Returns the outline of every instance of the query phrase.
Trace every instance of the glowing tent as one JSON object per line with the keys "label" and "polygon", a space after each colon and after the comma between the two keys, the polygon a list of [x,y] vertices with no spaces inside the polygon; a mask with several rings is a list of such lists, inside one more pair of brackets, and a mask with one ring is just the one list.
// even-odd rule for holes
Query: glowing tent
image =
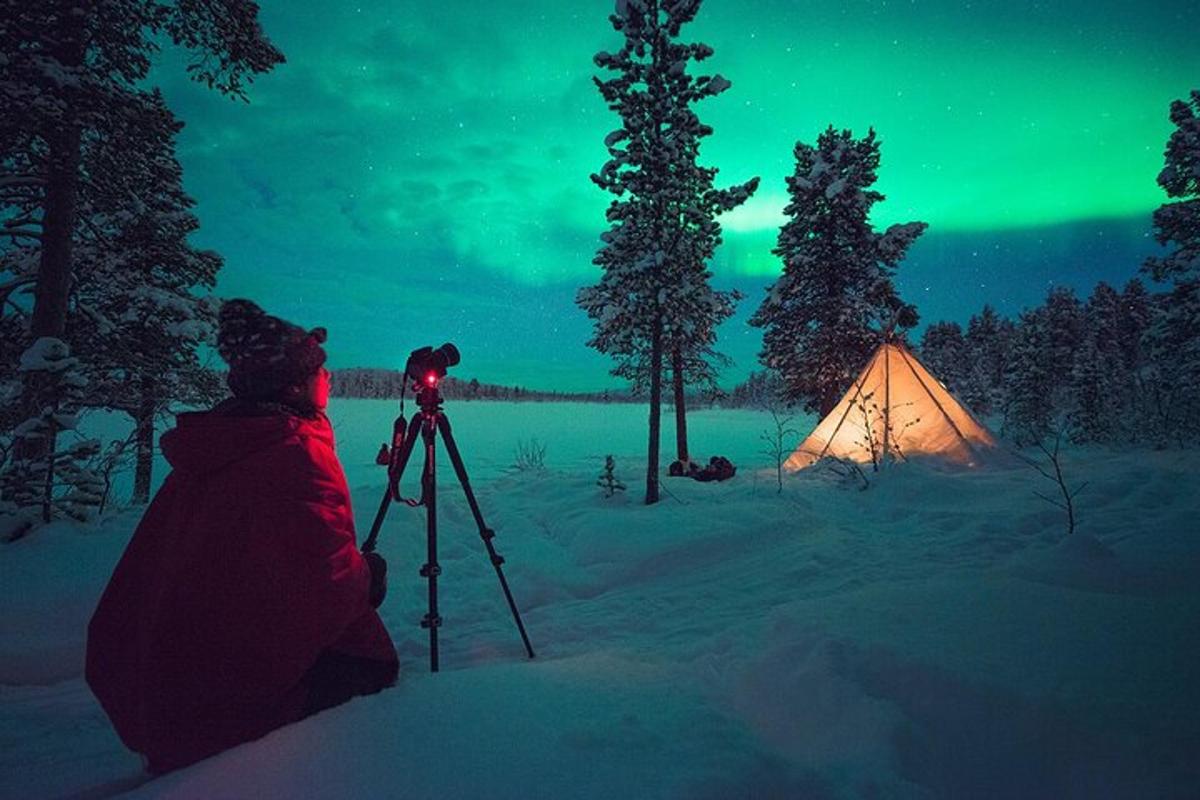
{"label": "glowing tent", "polygon": [[880,346],[842,399],[788,459],[784,467],[794,472],[807,467],[826,456],[873,464],[919,456],[932,456],[953,464],[968,466],[977,466],[986,452],[997,447],[994,438],[917,359],[901,342],[889,341]]}

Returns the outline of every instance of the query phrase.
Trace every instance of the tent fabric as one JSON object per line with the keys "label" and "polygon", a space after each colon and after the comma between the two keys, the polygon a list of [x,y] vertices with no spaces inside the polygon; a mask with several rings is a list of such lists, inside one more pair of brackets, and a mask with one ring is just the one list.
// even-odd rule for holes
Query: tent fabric
{"label": "tent fabric", "polygon": [[996,448],[996,440],[918,360],[902,343],[891,341],[880,346],[841,400],[785,462],[785,469],[796,471],[807,467],[827,456],[863,463],[879,463],[889,460],[905,460],[912,457],[934,457],[954,465],[977,466],[987,452]]}

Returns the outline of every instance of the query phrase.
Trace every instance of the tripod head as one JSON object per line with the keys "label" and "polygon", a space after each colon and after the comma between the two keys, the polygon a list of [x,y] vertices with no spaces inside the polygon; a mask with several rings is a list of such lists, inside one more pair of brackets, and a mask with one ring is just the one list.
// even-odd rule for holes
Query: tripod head
{"label": "tripod head", "polygon": [[432,414],[440,411],[443,400],[438,390],[440,382],[446,376],[448,368],[459,363],[460,353],[453,343],[448,342],[435,349],[430,346],[421,347],[411,352],[406,363],[404,373],[406,378],[412,381],[412,387],[418,404],[424,413]]}
{"label": "tripod head", "polygon": [[418,382],[414,383],[414,389],[417,403],[424,414],[434,414],[441,411],[444,398],[440,395],[438,381],[430,383]]}

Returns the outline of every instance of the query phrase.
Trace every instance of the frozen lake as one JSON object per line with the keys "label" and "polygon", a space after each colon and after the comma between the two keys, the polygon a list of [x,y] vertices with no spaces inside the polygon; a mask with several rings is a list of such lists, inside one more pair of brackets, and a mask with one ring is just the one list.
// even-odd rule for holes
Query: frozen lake
{"label": "frozen lake", "polygon": [[[648,427],[648,406],[639,404],[480,402],[448,402],[445,409],[473,484],[497,478],[511,470],[519,444],[535,439],[545,447],[546,470],[600,475],[606,454],[615,456],[618,475],[629,485],[641,480],[645,470]],[[393,423],[399,412],[399,401],[333,398],[328,411],[337,439],[338,452],[351,487],[378,483],[381,468],[374,464],[380,444],[390,439]],[[723,455],[746,472],[770,466],[761,435],[774,426],[768,412],[738,409],[697,409],[688,413],[689,445],[693,460],[707,461],[710,456]],[[84,422],[87,435],[117,436],[130,428],[125,416],[96,414]],[[663,407],[660,460],[663,471],[675,458],[675,424],[673,407]],[[132,486],[132,473],[120,475],[114,489],[116,502],[126,503]],[[815,418],[797,413],[791,426],[804,436],[815,423]],[[154,468],[154,487],[160,485],[169,467],[159,453]],[[445,481],[453,476],[444,448],[439,450],[439,473]],[[405,415],[410,418],[417,406],[410,400],[406,401]],[[793,448],[801,438],[793,434],[789,440]],[[411,465],[405,474],[416,476]],[[419,469],[420,452],[414,457]],[[156,441],[165,428],[156,431]]]}

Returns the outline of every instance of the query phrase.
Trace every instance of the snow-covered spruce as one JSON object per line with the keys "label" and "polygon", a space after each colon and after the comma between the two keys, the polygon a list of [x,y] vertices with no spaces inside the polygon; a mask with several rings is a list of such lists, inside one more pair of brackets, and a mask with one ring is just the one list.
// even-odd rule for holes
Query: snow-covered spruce
{"label": "snow-covered spruce", "polygon": [[60,436],[74,431],[88,382],[66,342],[50,337],[41,337],[22,353],[19,368],[26,385],[35,388],[36,411],[14,427],[0,455],[0,514],[17,518],[4,523],[8,538],[20,538],[36,524],[45,523],[62,514],[80,521],[89,519],[102,502],[102,485],[91,463],[101,447],[97,440]]}
{"label": "snow-covered spruce", "polygon": [[1200,438],[1200,90],[1194,89],[1187,100],[1174,100],[1170,107],[1170,119],[1175,128],[1167,142],[1164,167],[1157,181],[1172,201],[1165,203],[1156,210],[1153,217],[1155,237],[1159,243],[1170,248],[1165,255],[1148,259],[1144,268],[1155,280],[1173,280],[1173,289],[1160,303],[1144,344],[1150,363],[1148,373],[1156,394],[1159,435],[1162,441],[1194,441]]}
{"label": "snow-covered spruce", "polygon": [[960,397],[976,412],[984,415],[1003,414],[1006,405],[1005,384],[1006,369],[1012,346],[1012,339],[1015,327],[1010,319],[1000,317],[991,306],[985,305],[978,314],[970,317],[965,335],[967,366],[967,380]]}
{"label": "snow-covered spruce", "polygon": [[692,110],[693,104],[726,91],[732,84],[720,75],[693,76],[687,67],[712,55],[712,47],[678,41],[681,28],[694,19],[701,2],[620,1],[609,21],[625,38],[620,51],[596,53],[593,63],[615,76],[593,79],[610,109],[620,116],[621,126],[604,138],[610,157],[591,181],[614,196],[606,214],[610,225],[593,262],[604,271],[598,284],[580,289],[576,301],[596,324],[589,345],[617,360],[612,374],[629,379],[637,390],[647,389],[651,405],[646,503],[658,500],[658,434],[663,372],[669,367],[674,378],[678,459],[687,460],[685,384],[713,384],[720,357],[714,350],[716,327],[732,314],[738,294],[713,290],[707,265],[721,240],[717,216],[743,203],[757,189],[757,178],[724,190],[713,187],[717,169],[698,165],[700,143],[713,132]]}
{"label": "snow-covered spruce", "polygon": [[[80,405],[121,410],[133,417],[139,431],[136,500],[147,500],[155,423],[174,403],[205,403],[221,392],[217,378],[200,364],[196,347],[212,340],[215,305],[195,291],[211,291],[222,260],[214,253],[194,248],[187,239],[200,225],[191,210],[194,203],[182,190],[182,171],[174,153],[176,135],[182,126],[167,109],[158,93],[131,89],[112,95],[107,115],[97,115],[81,136],[82,176],[77,187],[78,225],[71,245],[74,279],[73,301],[68,310],[71,351],[78,357],[89,384]],[[27,188],[20,202],[32,225],[40,225],[38,211],[47,191],[44,182]],[[32,310],[19,303],[4,321],[20,341],[34,325]],[[26,243],[19,256],[27,271],[15,274],[31,280],[41,262],[41,238]]]}
{"label": "snow-covered spruce", "polygon": [[[167,40],[190,50],[189,76],[224,94],[245,99],[245,86],[253,75],[270,69],[283,58],[262,33],[256,4],[199,1],[143,3],[118,0],[104,4],[21,3],[6,5],[0,35],[0,108],[4,108],[0,155],[0,227],[8,245],[0,255],[1,301],[36,287],[25,320],[4,317],[15,304],[0,303],[0,332],[8,346],[0,346],[6,366],[24,344],[42,337],[66,337],[84,364],[96,363],[88,341],[77,333],[88,312],[74,306],[84,293],[91,265],[123,259],[134,251],[118,239],[146,223],[173,228],[177,222],[186,227],[187,209],[176,202],[167,213],[154,193],[172,194],[173,184],[156,185],[153,175],[173,168],[173,156],[163,161],[162,137],[170,138],[178,128],[157,93],[143,88],[152,55]],[[196,339],[203,331],[183,320],[168,320],[171,337]],[[17,407],[32,408],[39,388],[25,384]],[[42,455],[50,459],[54,437],[46,437]],[[107,318],[100,316],[95,325],[107,336]],[[147,249],[139,256],[150,260],[162,254]],[[132,238],[145,244],[147,228]],[[93,380],[94,391],[100,391],[104,382]],[[169,271],[176,265],[158,264]]]}
{"label": "snow-covered spruce", "polygon": [[782,375],[786,399],[823,414],[831,410],[879,342],[879,329],[894,321],[902,329],[916,324],[916,311],[899,300],[891,276],[911,244],[928,226],[921,222],[892,225],[884,234],[875,232],[868,221],[871,208],[885,196],[870,188],[875,182],[881,154],[874,130],[861,139],[831,126],[821,133],[815,146],[799,142],[794,146],[795,170],[787,179],[789,200],[774,252],[783,262],[783,274],[771,287],[750,323],[765,329],[761,362]]}

